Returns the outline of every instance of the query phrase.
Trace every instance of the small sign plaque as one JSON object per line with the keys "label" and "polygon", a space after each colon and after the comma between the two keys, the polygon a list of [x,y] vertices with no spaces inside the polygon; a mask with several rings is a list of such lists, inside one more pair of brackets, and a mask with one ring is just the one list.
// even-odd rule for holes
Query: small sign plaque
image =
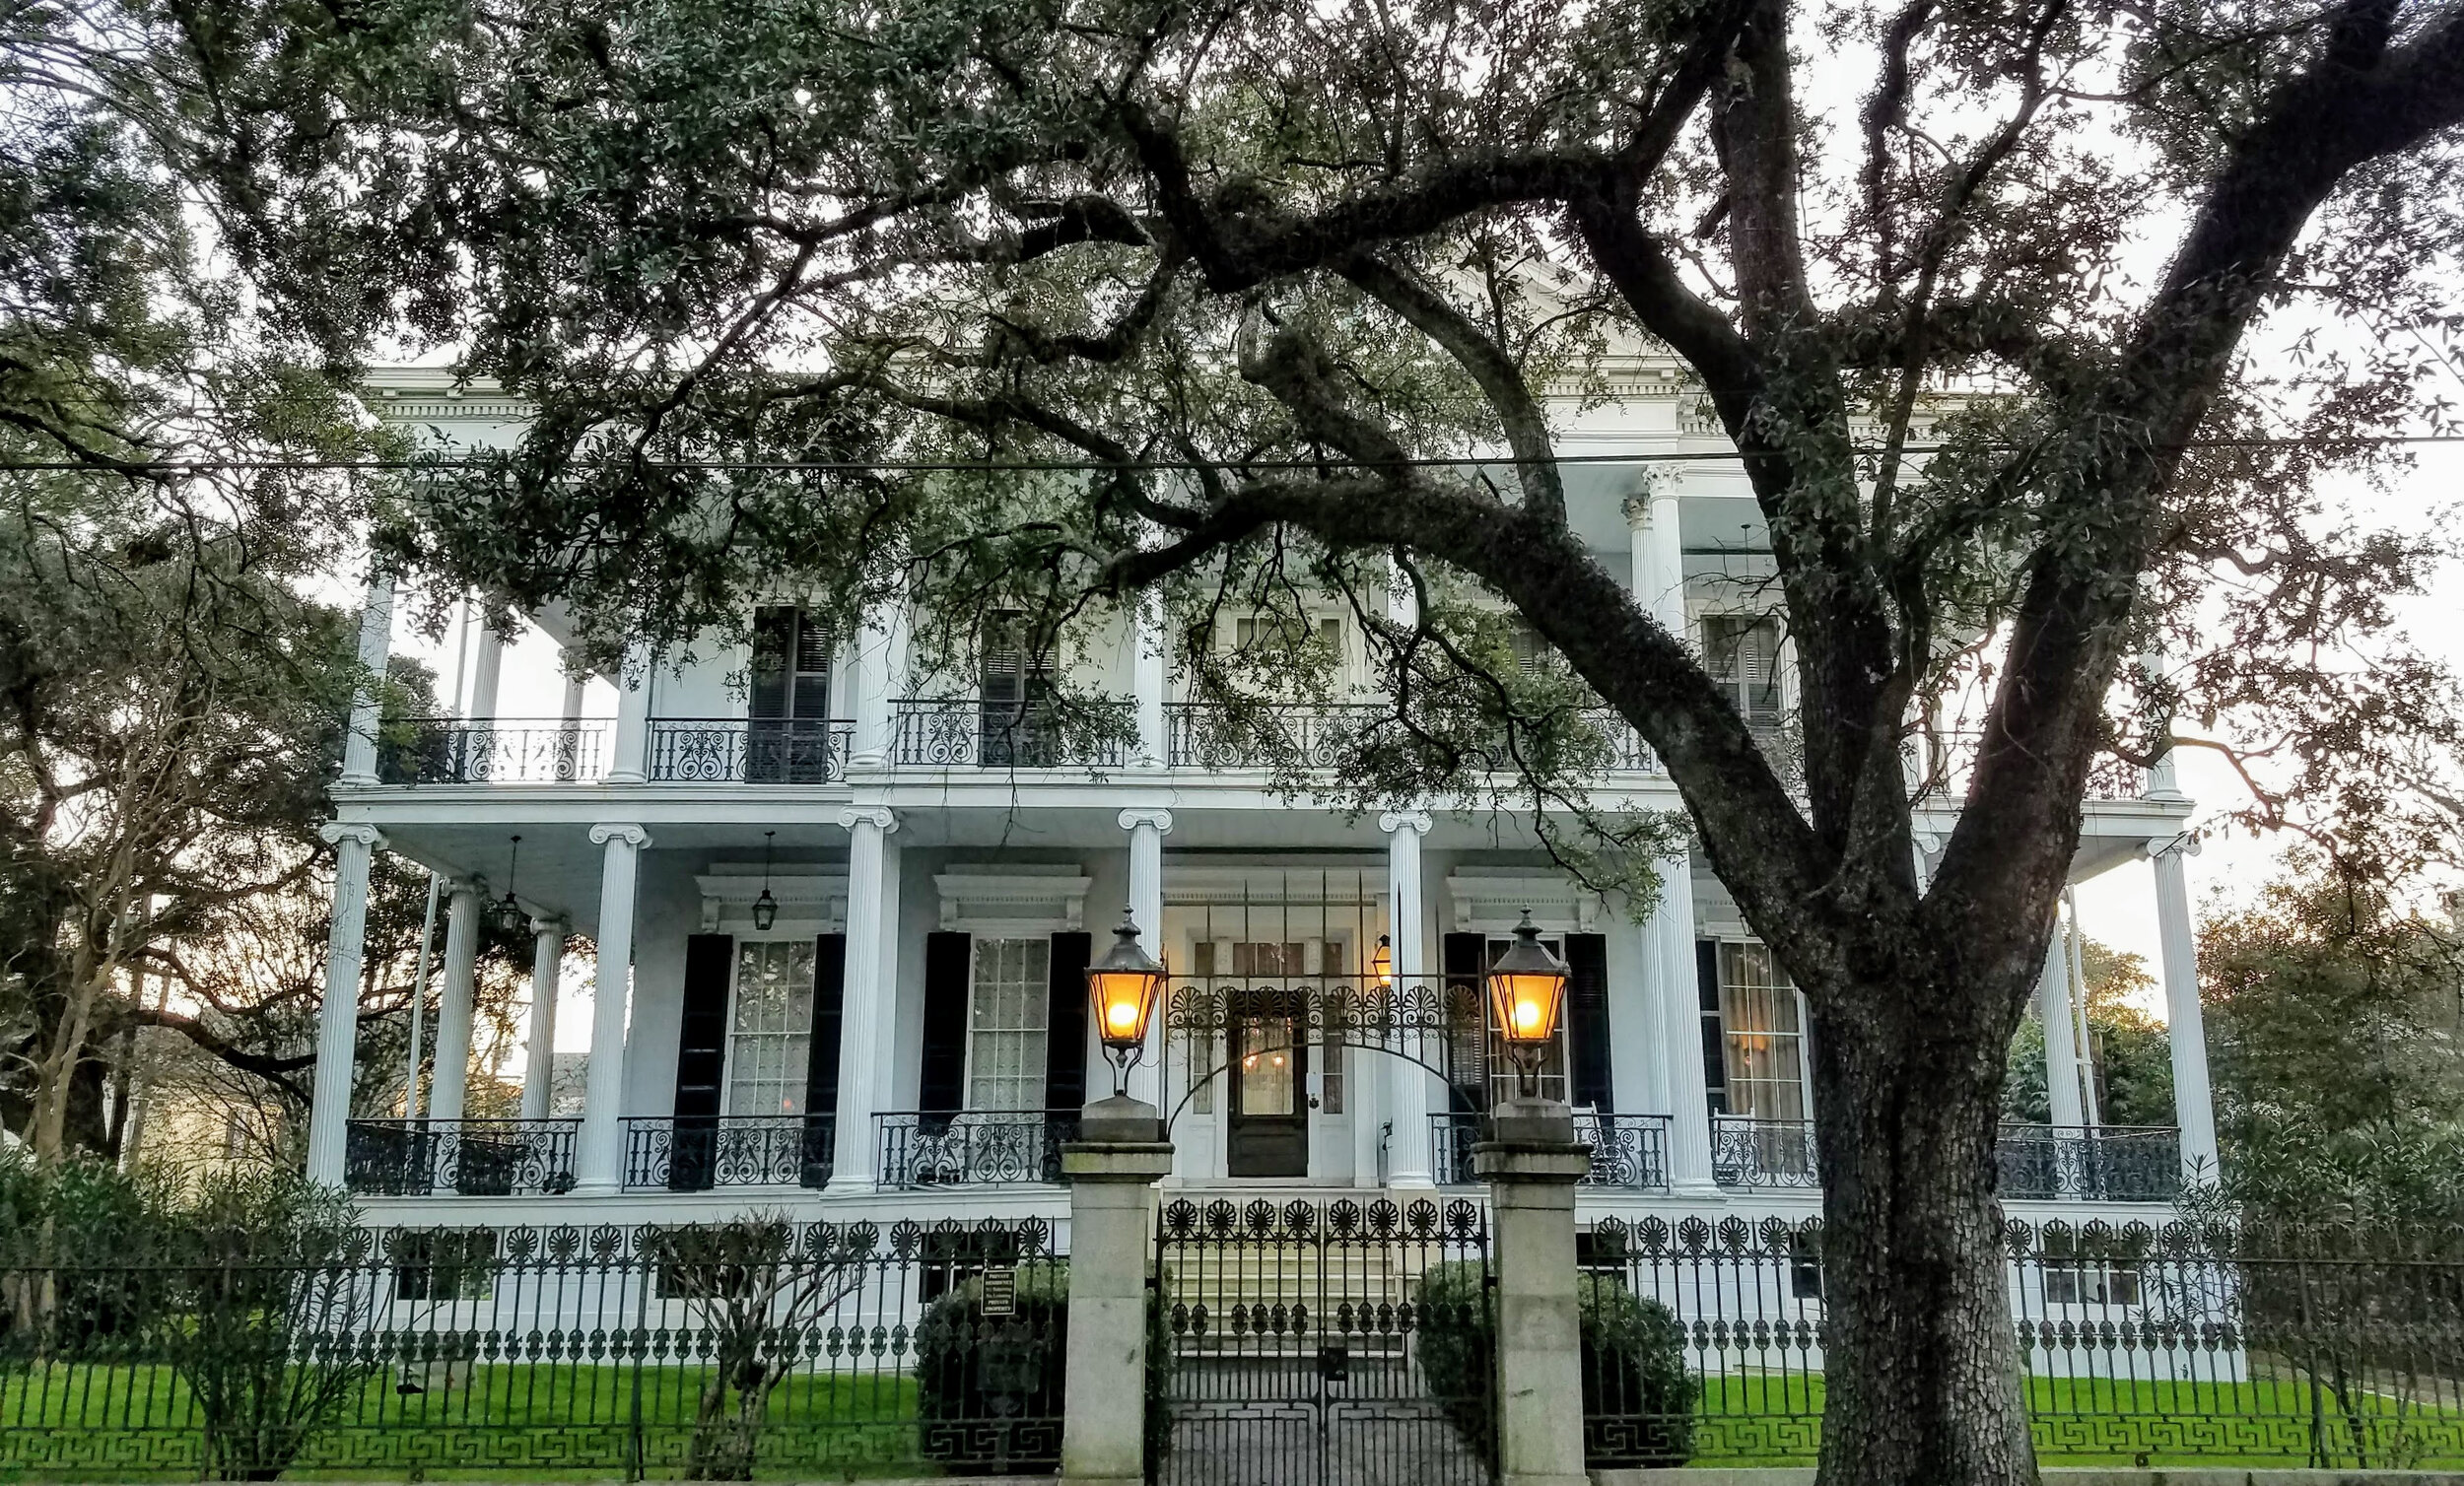
{"label": "small sign plaque", "polygon": [[981,1282],[981,1314],[986,1317],[1010,1317],[1016,1313],[1016,1272],[1013,1266],[989,1267],[984,1273]]}

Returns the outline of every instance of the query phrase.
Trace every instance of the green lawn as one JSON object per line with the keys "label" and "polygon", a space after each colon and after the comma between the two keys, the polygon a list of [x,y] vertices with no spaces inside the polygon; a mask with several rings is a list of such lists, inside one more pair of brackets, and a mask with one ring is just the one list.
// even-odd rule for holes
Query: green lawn
{"label": "green lawn", "polygon": [[[309,1447],[289,1476],[401,1476],[549,1479],[622,1476],[638,1453],[650,1475],[674,1474],[687,1458],[704,1374],[697,1369],[521,1363],[472,1365],[452,1386],[400,1394],[390,1373],[368,1380]],[[202,1433],[186,1384],[170,1368],[156,1365],[54,1365],[0,1376],[0,1480],[97,1472],[194,1479],[202,1458]],[[769,1401],[761,1459],[765,1472],[804,1478],[937,1474],[919,1447],[917,1384],[906,1375],[886,1371],[862,1376],[794,1376],[781,1384]]]}
{"label": "green lawn", "polygon": [[[2311,1463],[2314,1439],[2313,1393],[2304,1381],[2289,1373],[2236,1384],[2032,1377],[2026,1381],[2032,1432],[2042,1463],[2050,1465],[2135,1463],[2157,1465],[2305,1465]],[[1816,1448],[1825,1382],[1817,1373],[1705,1379],[1696,1418],[1693,1460],[1698,1463],[1811,1463]],[[2357,1399],[2362,1450],[2356,1452],[2353,1423],[2337,1411],[2333,1395],[2320,1395],[2316,1434],[2328,1465],[2464,1468],[2464,1411],[2452,1403],[2425,1405],[2381,1394],[2363,1394]]]}

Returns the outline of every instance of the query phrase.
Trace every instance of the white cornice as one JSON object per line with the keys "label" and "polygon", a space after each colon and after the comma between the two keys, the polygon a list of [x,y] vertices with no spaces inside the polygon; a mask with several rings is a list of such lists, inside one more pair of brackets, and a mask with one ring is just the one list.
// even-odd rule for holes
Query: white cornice
{"label": "white cornice", "polygon": [[1540,928],[1560,932],[1592,932],[1601,916],[1602,905],[1599,895],[1578,886],[1560,873],[1546,868],[1457,868],[1447,879],[1453,928],[1462,932],[1504,933],[1514,928],[1527,909]]}
{"label": "white cornice", "polygon": [[779,907],[778,921],[799,926],[817,924],[816,932],[841,932],[846,926],[848,886],[845,873],[774,873],[767,878],[744,866],[736,864],[727,870],[698,875],[695,880],[700,891],[703,932],[751,928],[753,905],[766,883]]}
{"label": "white cornice", "polygon": [[934,878],[941,899],[940,927],[992,937],[1024,937],[1083,929],[1084,904],[1093,879],[1083,875],[1075,864],[954,864]]}

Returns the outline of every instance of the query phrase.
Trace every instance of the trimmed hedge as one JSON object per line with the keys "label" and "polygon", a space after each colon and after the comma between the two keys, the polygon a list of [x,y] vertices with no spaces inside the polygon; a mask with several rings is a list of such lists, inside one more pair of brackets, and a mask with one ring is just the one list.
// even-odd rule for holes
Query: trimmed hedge
{"label": "trimmed hedge", "polygon": [[1018,1265],[1014,1315],[989,1317],[982,1315],[982,1280],[973,1276],[930,1304],[918,1328],[917,1361],[921,1451],[953,1474],[1031,1473],[1059,1468],[1067,1350],[1068,1269],[1064,1260]]}
{"label": "trimmed hedge", "polygon": [[[1683,1329],[1665,1307],[1633,1295],[1612,1275],[1578,1274],[1585,1456],[1589,1468],[1679,1466],[1691,1452],[1695,1385],[1685,1367]],[[1484,1295],[1482,1267],[1475,1262],[1458,1261],[1431,1267],[1418,1296],[1417,1350],[1422,1373],[1458,1433],[1476,1456],[1495,1467],[1494,1414],[1488,1391],[1495,1354],[1494,1317]]]}
{"label": "trimmed hedge", "polygon": [[[1034,1473],[1059,1468],[1065,1395],[1069,1264],[1061,1258],[1017,1266],[1014,1315],[1001,1318],[982,1316],[982,1279],[973,1276],[931,1304],[919,1325],[917,1367],[921,1450],[951,1474]],[[1165,1391],[1172,1363],[1171,1338],[1151,1289],[1145,1413],[1149,1452],[1159,1459],[1170,1448]]]}

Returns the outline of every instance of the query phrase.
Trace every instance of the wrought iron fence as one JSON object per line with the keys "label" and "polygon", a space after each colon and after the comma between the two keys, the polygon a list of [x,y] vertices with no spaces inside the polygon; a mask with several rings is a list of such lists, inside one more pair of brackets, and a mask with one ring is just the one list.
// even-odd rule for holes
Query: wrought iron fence
{"label": "wrought iron fence", "polygon": [[[2302,1228],[2183,1223],[2012,1223],[2005,1230],[2011,1311],[2031,1431],[2047,1463],[2134,1460],[2141,1464],[2276,1458],[2323,1467],[2464,1466],[2464,1230],[2366,1226]],[[1650,1303],[1650,1329],[1692,1383],[1677,1404],[1649,1409],[1603,1403],[1634,1392],[1587,1380],[1587,1433],[1609,1442],[1664,1439],[1682,1428],[1694,1464],[1810,1460],[1818,1447],[1823,1400],[1824,1272],[1820,1223],[1649,1219],[1630,1224],[1604,1219],[1581,1239],[1579,1261],[1597,1282]]]}
{"label": "wrought iron fence", "polygon": [[411,1195],[449,1191],[466,1195],[558,1194],[573,1188],[575,1145],[581,1120],[572,1116],[534,1119],[473,1118],[450,1120],[358,1119],[347,1122],[344,1181],[348,1191],[371,1195]]}
{"label": "wrought iron fence", "polygon": [[1149,1476],[1155,1486],[1256,1486],[1260,1483],[1411,1482],[1416,1486],[1486,1486],[1493,1480],[1494,1313],[1488,1288],[1489,1237],[1481,1204],[1460,1196],[1440,1201],[1172,1200],[1159,1213],[1153,1291],[1160,1313],[1151,1345],[1169,1361],[1150,1380]]}
{"label": "wrought iron fence", "polygon": [[1440,1186],[1470,1186],[1479,1181],[1473,1171],[1472,1146],[1484,1137],[1485,1117],[1477,1113],[1449,1112],[1429,1115],[1433,1179]]}
{"label": "wrought iron fence", "polygon": [[606,773],[605,722],[559,719],[494,719],[483,721],[432,717],[411,719],[400,725],[405,737],[388,732],[378,748],[378,776],[390,784],[551,782],[594,781]]}
{"label": "wrought iron fence", "polygon": [[1058,1461],[1065,1355],[1066,1263],[1042,1221],[920,1224],[744,1222],[712,1228],[591,1227],[350,1230],[291,1242],[179,1235],[104,1252],[42,1252],[12,1239],[0,1254],[0,1287],[13,1301],[0,1337],[0,1473],[129,1479],[132,1472],[266,1480],[285,1470],[415,1479],[436,1471],[525,1470],[725,1479],[1052,1472]]}
{"label": "wrought iron fence", "polygon": [[2001,1128],[1997,1152],[2000,1194],[2007,1199],[2077,1199],[2122,1201],[2170,1201],[2181,1192],[2181,1161],[2178,1131],[2172,1128],[2128,1126],[2077,1127],[2007,1124]]}
{"label": "wrought iron fence", "polygon": [[1048,768],[1116,769],[1127,763],[1130,708],[1121,703],[1108,717],[1099,707],[1030,703],[1023,705],[961,699],[903,699],[895,703],[893,764],[905,768]]}
{"label": "wrought iron fence", "polygon": [[661,718],[650,722],[647,776],[657,782],[827,783],[843,779],[855,724],[851,720],[808,718]]}
{"label": "wrought iron fence", "polygon": [[1074,1114],[1035,1112],[886,1113],[877,1115],[880,1182],[887,1186],[905,1188],[992,1183],[1057,1182],[1061,1180],[1061,1145],[1077,1137],[1078,1119]]}
{"label": "wrought iron fence", "polygon": [[720,1187],[799,1185],[816,1189],[827,1184],[833,1171],[836,1130],[835,1114],[813,1114],[765,1116],[626,1116],[624,1185],[629,1189],[708,1190]]}

